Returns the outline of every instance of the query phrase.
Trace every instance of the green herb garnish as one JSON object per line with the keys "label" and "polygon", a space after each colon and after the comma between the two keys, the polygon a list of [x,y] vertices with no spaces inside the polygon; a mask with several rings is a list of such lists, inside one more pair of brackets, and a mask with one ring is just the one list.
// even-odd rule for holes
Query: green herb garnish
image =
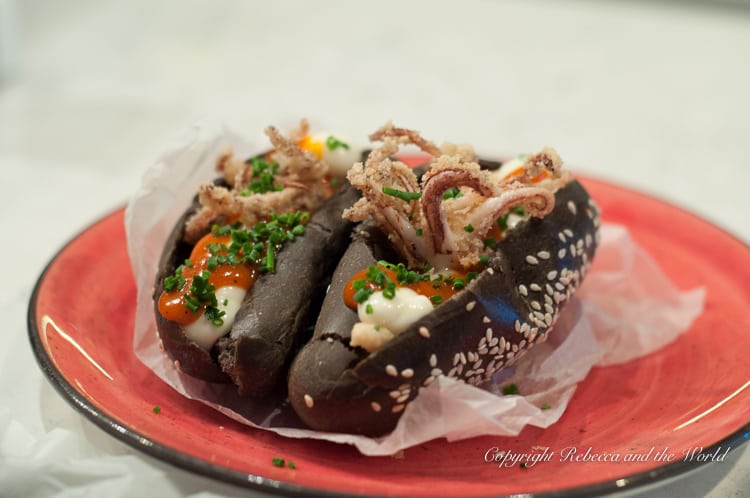
{"label": "green herb garnish", "polygon": [[161,411],[161,409],[159,405],[155,405],[152,409],[153,413],[155,414],[159,414]]}
{"label": "green herb garnish", "polygon": [[335,150],[340,147],[346,150],[349,150],[350,146],[346,143],[338,139],[332,135],[329,135],[326,139],[326,147],[330,150]]}
{"label": "green herb garnish", "polygon": [[273,457],[272,460],[272,464],[277,467],[283,467],[285,464],[285,459],[281,457]]}
{"label": "green herb garnish", "polygon": [[510,384],[508,385],[503,387],[502,390],[502,394],[505,395],[516,395],[520,394],[520,392],[517,385],[515,384]]}
{"label": "green herb garnish", "polygon": [[283,189],[282,185],[274,183],[279,169],[279,163],[268,163],[265,159],[258,157],[253,157],[246,162],[252,166],[252,176],[253,180],[249,182],[245,189],[239,193],[243,196],[248,196],[252,194],[256,194],[265,193],[271,191],[279,191]]}
{"label": "green herb garnish", "polygon": [[452,188],[444,192],[442,196],[443,200],[453,199],[458,198],[462,196],[462,194],[459,188],[457,187],[452,187]]}
{"label": "green herb garnish", "polygon": [[381,189],[384,194],[392,196],[408,202],[411,201],[420,199],[422,195],[422,192],[408,192],[385,186]]}
{"label": "green herb garnish", "polygon": [[[273,272],[276,266],[276,253],[286,243],[305,233],[305,225],[311,216],[308,211],[298,211],[293,213],[279,214],[271,214],[269,220],[260,222],[248,229],[238,222],[230,225],[212,226],[212,234],[218,237],[230,236],[231,242],[227,244],[211,243],[206,246],[209,254],[206,260],[206,268],[199,274],[193,276],[184,298],[184,304],[191,312],[198,313],[202,308],[207,319],[217,327],[223,325],[226,312],[220,309],[215,293],[216,289],[210,282],[211,272],[216,270],[220,265],[229,265],[236,266],[244,264],[257,265],[260,272]],[[187,283],[184,272],[186,267],[193,267],[193,262],[187,261],[178,267],[173,274],[164,278],[164,288],[166,292],[176,291],[184,288]],[[226,306],[226,299],[222,305]]]}

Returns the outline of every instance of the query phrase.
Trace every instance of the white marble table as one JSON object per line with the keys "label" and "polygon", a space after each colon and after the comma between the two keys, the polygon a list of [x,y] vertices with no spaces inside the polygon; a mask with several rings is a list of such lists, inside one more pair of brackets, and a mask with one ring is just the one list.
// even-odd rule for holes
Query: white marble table
{"label": "white marble table", "polygon": [[[720,224],[746,241],[750,240],[748,143],[750,138],[750,7],[741,4],[659,2],[527,1],[408,2],[387,0],[368,4],[340,1],[219,2],[134,0],[127,2],[24,0],[15,2],[16,65],[0,82],[0,212],[4,284],[0,288],[0,311],[7,320],[0,356],[0,495],[7,496],[82,496],[131,496],[145,489],[158,496],[239,496],[246,492],[183,471],[150,458],[113,439],[78,414],[51,387],[33,360],[26,335],[25,310],[36,277],[61,244],[99,215],[123,203],[137,187],[143,170],[183,128],[198,119],[220,120],[253,136],[267,123],[289,124],[302,115],[361,136],[389,118],[440,140],[471,141],[484,151],[518,152],[552,145],[581,171],[656,194]],[[750,496],[750,451],[734,451],[730,460],[648,492],[647,496]],[[13,0],[0,0],[7,15]]]}

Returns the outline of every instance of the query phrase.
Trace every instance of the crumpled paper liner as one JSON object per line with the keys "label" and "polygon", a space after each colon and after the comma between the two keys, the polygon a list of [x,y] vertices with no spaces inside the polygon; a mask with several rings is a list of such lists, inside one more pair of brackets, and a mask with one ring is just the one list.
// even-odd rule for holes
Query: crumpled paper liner
{"label": "crumpled paper liner", "polygon": [[[248,144],[220,126],[195,126],[146,172],[141,187],[125,210],[128,248],[138,290],[133,349],[138,358],[156,374],[184,396],[203,402],[239,422],[289,437],[321,439],[353,445],[364,455],[390,455],[408,447],[440,437],[453,441],[481,435],[515,436],[527,425],[545,428],[559,420],[579,381],[584,379],[592,367],[618,364],[647,355],[670,343],[687,330],[703,309],[704,291],[700,289],[683,292],[676,289],[645,251],[635,244],[624,227],[605,223],[601,229],[601,243],[585,282],[564,310],[547,342],[536,346],[514,367],[498,372],[490,385],[482,389],[445,377],[438,378],[408,406],[393,433],[379,438],[318,432],[305,428],[291,409],[282,392],[263,400],[241,399],[232,386],[206,383],[177,372],[168,358],[160,349],[153,316],[152,293],[158,262],[165,242],[174,224],[190,203],[199,184],[215,177],[214,165],[217,157],[230,144],[239,156],[249,156],[268,148],[267,142]],[[515,383],[523,395],[502,396],[502,386]]]}

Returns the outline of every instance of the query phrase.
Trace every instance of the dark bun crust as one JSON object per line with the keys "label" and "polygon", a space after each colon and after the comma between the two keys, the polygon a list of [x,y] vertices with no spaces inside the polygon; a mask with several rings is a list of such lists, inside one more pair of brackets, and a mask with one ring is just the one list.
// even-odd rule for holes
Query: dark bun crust
{"label": "dark bun crust", "polygon": [[236,317],[230,333],[217,341],[219,364],[237,386],[241,396],[264,396],[285,379],[286,368],[293,352],[309,338],[333,271],[348,244],[353,224],[343,219],[341,213],[355,202],[360,194],[347,182],[311,216],[304,235],[285,246],[278,256],[276,270],[272,273],[261,275],[248,293]]}
{"label": "dark bun crust", "polygon": [[172,273],[190,254],[191,246],[183,241],[185,221],[198,208],[197,199],[177,223],[164,248],[155,285],[154,300],[157,329],[165,350],[179,370],[194,377],[211,382],[234,382],[242,396],[263,396],[278,385],[294,351],[308,338],[331,273],[349,241],[353,224],[341,218],[342,211],[354,203],[360,194],[346,182],[338,191],[315,212],[306,226],[305,234],[287,245],[277,254],[276,271],[260,276],[246,296],[229,333],[217,341],[209,353],[188,339],[179,325],[162,317],[158,310],[158,297],[164,289],[164,278]]}
{"label": "dark bun crust", "polygon": [[537,342],[543,341],[564,305],[581,282],[592,260],[597,244],[598,210],[582,186],[575,180],[556,192],[554,210],[542,219],[533,218],[521,223],[503,238],[485,270],[462,291],[421,319],[373,354],[348,345],[352,326],[358,319],[356,313],[345,306],[342,297],[343,288],[353,274],[381,259],[384,243],[380,232],[371,228],[362,228],[348,249],[334,275],[317,323],[313,338],[297,355],[290,369],[288,384],[290,402],[302,420],[313,429],[379,436],[394,428],[406,405],[416,397],[420,388],[430,384],[438,375],[446,375],[477,385],[487,382],[493,373],[512,364]]}
{"label": "dark bun crust", "polygon": [[163,317],[158,308],[158,300],[164,289],[164,281],[166,277],[173,274],[176,268],[190,256],[192,246],[184,241],[185,229],[185,224],[188,218],[198,210],[199,204],[196,196],[191,205],[177,222],[169,236],[161,256],[156,277],[153,297],[156,325],[161,344],[171,360],[175,362],[175,367],[182,372],[209,382],[220,383],[225,383],[230,381],[228,376],[222,372],[212,355],[187,338],[180,325]]}

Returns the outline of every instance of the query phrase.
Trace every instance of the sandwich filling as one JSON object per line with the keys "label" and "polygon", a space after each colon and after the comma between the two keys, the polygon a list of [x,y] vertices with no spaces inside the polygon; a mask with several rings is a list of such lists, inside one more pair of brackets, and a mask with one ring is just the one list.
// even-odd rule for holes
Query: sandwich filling
{"label": "sandwich filling", "polygon": [[[570,174],[562,170],[562,160],[552,148],[545,148],[539,153],[517,158],[492,171],[482,170],[472,147],[447,143],[438,147],[412,130],[397,128],[388,123],[369,137],[374,141],[382,141],[382,146],[370,153],[366,162],[355,164],[346,177],[364,196],[343,214],[350,221],[374,220],[403,259],[403,263],[380,262],[358,273],[347,284],[344,294],[346,304],[357,311],[360,320],[353,328],[349,345],[373,352],[462,289],[481,272],[506,232],[530,217],[544,217],[555,207],[554,193],[572,180]],[[413,144],[432,157],[421,180],[403,163],[392,158],[403,144]]]}

